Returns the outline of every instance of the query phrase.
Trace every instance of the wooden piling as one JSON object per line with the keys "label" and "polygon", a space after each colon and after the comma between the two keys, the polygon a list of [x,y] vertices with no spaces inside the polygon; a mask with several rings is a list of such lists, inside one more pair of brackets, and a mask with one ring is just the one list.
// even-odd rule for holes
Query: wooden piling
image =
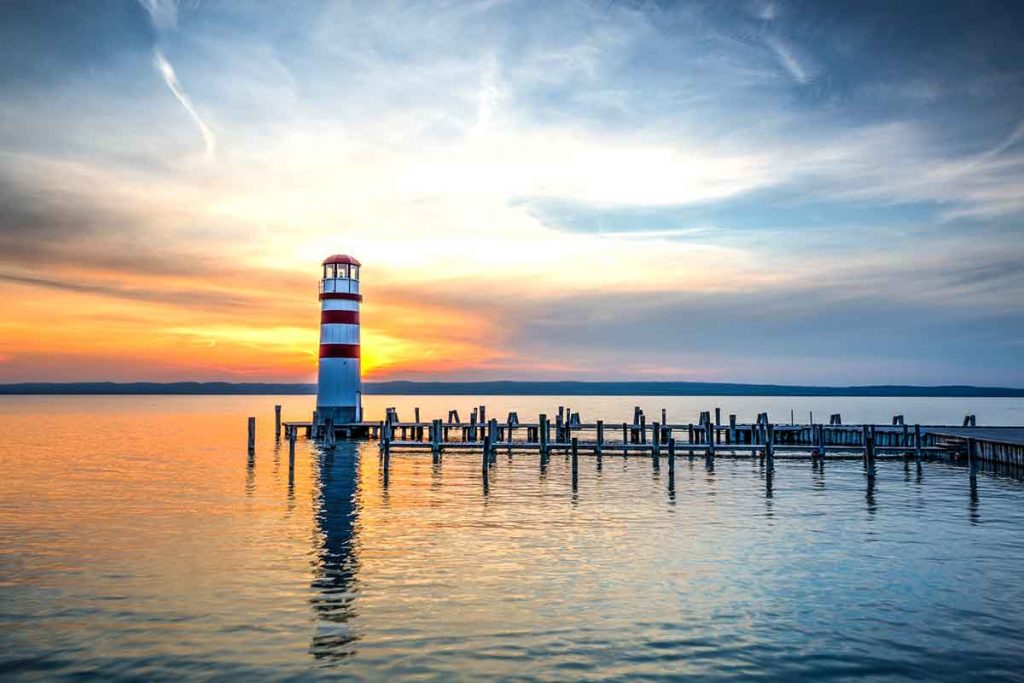
{"label": "wooden piling", "polygon": [[500,431],[497,420],[498,419],[492,418],[488,421],[488,428],[490,447],[490,457],[492,462],[495,462],[497,458],[497,444],[499,439]]}
{"label": "wooden piling", "polygon": [[596,424],[596,441],[595,452],[598,456],[602,454],[604,442],[604,424],[603,420],[598,420]]}
{"label": "wooden piling", "polygon": [[248,439],[247,443],[249,454],[253,453],[255,449],[256,417],[248,417]]}
{"label": "wooden piling", "polygon": [[706,462],[709,467],[713,467],[715,459],[715,446],[713,432],[714,428],[709,418],[709,420],[705,423],[706,449]]}
{"label": "wooden piling", "polygon": [[482,477],[486,483],[488,476],[488,471],[490,462],[489,445],[487,436],[484,435],[482,448],[481,463],[481,467]]}
{"label": "wooden piling", "polygon": [[976,477],[977,473],[977,441],[974,437],[967,438],[967,452],[969,476],[973,481]]}
{"label": "wooden piling", "polygon": [[764,446],[766,472],[770,474],[774,472],[774,443],[775,439],[774,424],[768,423],[765,427],[765,448]]}
{"label": "wooden piling", "polygon": [[865,469],[868,476],[872,478],[876,475],[875,462],[875,434],[865,426],[864,433],[864,447]]}
{"label": "wooden piling", "polygon": [[921,464],[922,450],[922,437],[920,424],[914,424],[914,456],[918,466],[920,468]]}
{"label": "wooden piling", "polygon": [[275,440],[279,441],[281,437],[281,417],[282,405],[274,405],[275,415]]}
{"label": "wooden piling", "polygon": [[652,457],[656,460],[660,457],[660,444],[661,440],[660,425],[658,422],[653,422],[651,427],[652,431],[651,446]]}
{"label": "wooden piling", "polygon": [[548,419],[546,414],[539,414],[539,444],[541,460],[544,460],[548,454],[548,440],[549,434]]}
{"label": "wooden piling", "polygon": [[861,426],[861,439],[863,467],[866,471],[868,468],[868,452],[869,430],[869,426],[865,424]]}
{"label": "wooden piling", "polygon": [[292,428],[287,431],[287,437],[289,445],[289,466],[290,468],[294,467],[294,463],[296,444],[296,430]]}
{"label": "wooden piling", "polygon": [[675,439],[671,437],[668,441],[668,470],[670,481],[674,477],[675,469]]}
{"label": "wooden piling", "polygon": [[572,481],[572,487],[574,491],[577,489],[578,483],[578,438],[574,437],[571,440],[571,459]]}

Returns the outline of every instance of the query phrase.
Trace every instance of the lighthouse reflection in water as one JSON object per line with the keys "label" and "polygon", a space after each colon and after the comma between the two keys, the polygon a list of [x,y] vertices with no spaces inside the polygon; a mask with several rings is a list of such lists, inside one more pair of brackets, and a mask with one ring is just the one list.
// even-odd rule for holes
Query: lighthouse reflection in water
{"label": "lighthouse reflection in water", "polygon": [[341,442],[335,449],[318,451],[317,458],[318,465],[314,493],[316,532],[314,539],[316,556],[314,570],[312,606],[314,611],[315,627],[310,647],[311,654],[318,659],[343,659],[355,654],[357,635],[354,631],[355,580],[357,563],[353,545],[356,507],[358,456],[356,444]]}

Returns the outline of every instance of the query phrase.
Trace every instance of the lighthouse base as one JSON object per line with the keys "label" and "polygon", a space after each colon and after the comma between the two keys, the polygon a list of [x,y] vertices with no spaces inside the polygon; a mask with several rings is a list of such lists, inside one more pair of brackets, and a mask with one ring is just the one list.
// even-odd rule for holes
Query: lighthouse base
{"label": "lighthouse base", "polygon": [[325,424],[329,418],[334,425],[350,424],[358,422],[360,417],[360,409],[356,406],[318,406],[314,414],[314,422],[319,425]]}

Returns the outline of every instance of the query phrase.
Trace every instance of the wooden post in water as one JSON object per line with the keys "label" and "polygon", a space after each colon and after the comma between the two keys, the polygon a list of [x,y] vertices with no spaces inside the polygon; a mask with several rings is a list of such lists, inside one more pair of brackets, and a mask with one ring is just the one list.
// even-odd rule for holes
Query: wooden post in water
{"label": "wooden post in water", "polygon": [[499,440],[500,430],[497,419],[492,417],[488,422],[488,429],[490,436],[490,442],[491,448],[490,453],[491,461],[496,463],[497,457],[497,445]]}
{"label": "wooden post in water", "polygon": [[295,452],[297,435],[295,428],[290,428],[287,433],[289,446],[289,467],[290,469],[294,467]]}
{"label": "wooden post in water", "polygon": [[774,425],[770,423],[765,426],[766,431],[765,446],[766,471],[770,474],[774,472]]}
{"label": "wooden post in water", "polygon": [[660,469],[660,455],[661,427],[658,422],[653,422],[651,426],[652,433],[651,442],[651,455],[652,469],[656,471]]}
{"label": "wooden post in water", "polygon": [[576,491],[578,484],[578,439],[574,436],[571,440],[571,459],[572,485],[573,491]]}
{"label": "wooden post in water", "polygon": [[481,468],[482,476],[485,482],[488,480],[488,471],[490,462],[489,445],[489,437],[484,433],[482,439],[483,443],[482,447]]}
{"label": "wooden post in water", "polygon": [[441,453],[441,439],[443,427],[441,419],[434,419],[432,422],[432,427],[430,435],[433,460],[437,463],[440,459]]}
{"label": "wooden post in water", "polygon": [[709,467],[713,467],[715,458],[715,445],[713,435],[714,427],[709,418],[705,424],[705,433],[707,441],[706,462]]}
{"label": "wooden post in water", "polygon": [[547,455],[549,433],[546,414],[539,414],[539,445],[541,462],[545,459]]}
{"label": "wooden post in water", "polygon": [[969,475],[972,480],[976,479],[977,471],[977,461],[978,457],[977,450],[977,440],[971,436],[967,441],[967,451]]}
{"label": "wooden post in water", "polygon": [[876,474],[875,463],[875,435],[865,426],[864,430],[865,448],[864,446],[865,462],[865,468],[869,477],[873,478]]}
{"label": "wooden post in water", "polygon": [[863,466],[866,471],[868,468],[868,451],[869,429],[868,424],[862,425],[861,442],[863,449]]}
{"label": "wooden post in water", "polygon": [[640,418],[640,444],[646,444],[647,440],[646,431],[646,417],[641,411]]}
{"label": "wooden post in water", "polygon": [[914,440],[915,458],[918,468],[921,468],[922,452],[922,437],[920,424],[914,424]]}
{"label": "wooden post in water", "polygon": [[596,440],[595,453],[599,456],[602,454],[604,442],[604,424],[603,420],[598,420],[596,424]]}
{"label": "wooden post in water", "polygon": [[675,438],[669,438],[668,443],[668,470],[670,481],[674,478],[675,468]]}
{"label": "wooden post in water", "polygon": [[278,404],[274,406],[275,414],[275,440],[279,441],[281,437],[281,414],[282,406]]}
{"label": "wooden post in water", "polygon": [[256,417],[248,417],[248,450],[250,454],[254,453],[255,447]]}

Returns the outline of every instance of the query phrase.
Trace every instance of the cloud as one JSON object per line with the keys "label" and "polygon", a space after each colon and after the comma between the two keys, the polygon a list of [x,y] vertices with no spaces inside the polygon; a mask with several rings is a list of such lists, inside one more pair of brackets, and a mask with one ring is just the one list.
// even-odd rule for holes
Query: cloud
{"label": "cloud", "polygon": [[[58,53],[49,78],[29,78],[0,94],[0,257],[4,291],[43,304],[66,276],[75,280],[67,295],[87,308],[146,310],[185,337],[228,348],[314,323],[316,266],[325,253],[350,252],[363,259],[366,322],[382,373],[561,373],[594,377],[624,355],[636,373],[770,373],[799,354],[815,358],[820,379],[907,367],[938,379],[978,369],[974,359],[989,356],[1006,376],[1021,377],[1020,360],[1003,354],[1024,300],[1015,270],[1024,208],[1020,113],[1007,94],[1019,91],[1019,42],[1000,26],[952,20],[943,6],[928,23],[904,7],[805,3],[538,3],[525,12],[518,3],[299,3],[300,12],[278,13],[259,3],[194,3],[179,25],[177,3],[153,1],[135,5],[75,4],[89,27],[72,52]],[[295,372],[307,372],[309,350],[293,339],[274,353],[296,353]],[[195,127],[213,164],[188,164]],[[216,372],[236,362],[225,353],[203,372]],[[98,326],[87,331],[98,347],[105,332]],[[99,41],[107,48],[98,60],[88,48]],[[958,28],[989,37],[981,46]],[[268,368],[251,350],[244,363]],[[445,336],[445,321],[458,321],[458,332]],[[37,53],[23,63],[50,64]],[[868,332],[843,342],[850,329]]]}
{"label": "cloud", "polygon": [[780,39],[772,37],[766,37],[765,42],[774,53],[780,63],[792,79],[801,85],[805,85],[809,83],[811,79],[807,69],[801,64],[792,48]]}
{"label": "cloud", "polygon": [[[207,161],[212,161],[215,157],[217,144],[216,137],[200,115],[191,99],[179,82],[174,68],[166,58],[160,48],[157,46],[153,48],[153,66],[171,92],[190,118],[203,139]],[[138,0],[149,16],[152,24],[158,35],[163,35],[177,27],[178,0]]]}
{"label": "cloud", "polygon": [[207,160],[213,161],[216,153],[216,137],[200,116],[191,100],[180,84],[173,68],[163,55],[159,49],[154,49],[153,56],[154,67],[161,76],[167,86],[192,120],[203,139]]}

